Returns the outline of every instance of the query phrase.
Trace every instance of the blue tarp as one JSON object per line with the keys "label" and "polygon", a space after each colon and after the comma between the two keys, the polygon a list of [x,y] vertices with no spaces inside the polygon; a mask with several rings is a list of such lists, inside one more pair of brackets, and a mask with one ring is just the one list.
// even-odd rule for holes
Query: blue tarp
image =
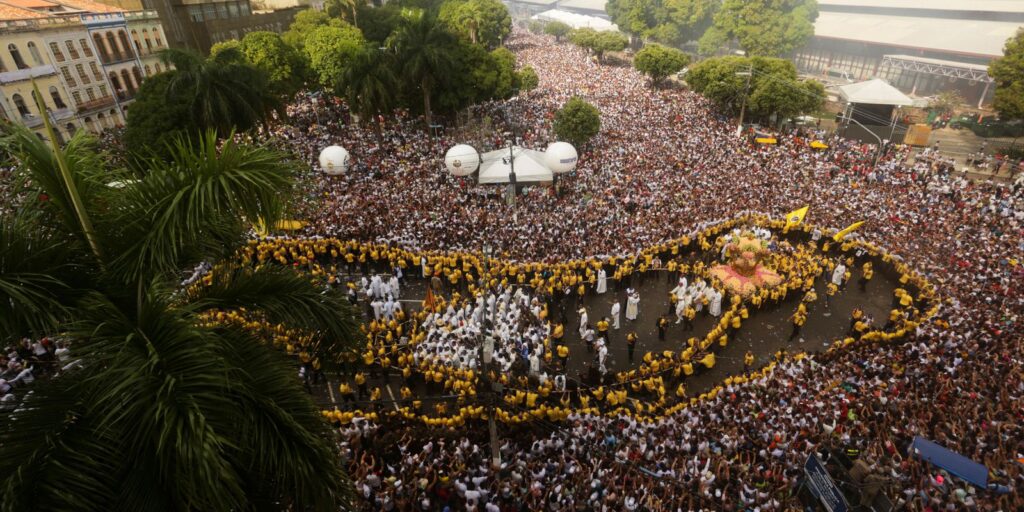
{"label": "blue tarp", "polygon": [[921,437],[916,436],[911,446],[911,455],[916,456],[982,489],[987,487],[988,470],[985,466],[959,454]]}

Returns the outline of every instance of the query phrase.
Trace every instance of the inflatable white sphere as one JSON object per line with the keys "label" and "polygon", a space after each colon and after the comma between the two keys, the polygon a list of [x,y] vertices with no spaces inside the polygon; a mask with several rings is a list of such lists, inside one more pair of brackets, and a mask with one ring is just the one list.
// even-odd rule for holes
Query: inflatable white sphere
{"label": "inflatable white sphere", "polygon": [[345,148],[335,145],[326,147],[322,150],[319,156],[319,164],[326,174],[334,176],[344,174],[348,167],[350,157],[349,153]]}
{"label": "inflatable white sphere", "polygon": [[445,156],[445,164],[449,172],[455,176],[467,176],[476,171],[480,163],[480,157],[477,151],[471,146],[463,144],[459,144],[448,150]]}
{"label": "inflatable white sphere", "polygon": [[573,170],[576,166],[578,159],[578,155],[576,149],[570,144],[566,142],[556,142],[549,145],[545,152],[545,162],[550,169],[555,173],[565,173]]}

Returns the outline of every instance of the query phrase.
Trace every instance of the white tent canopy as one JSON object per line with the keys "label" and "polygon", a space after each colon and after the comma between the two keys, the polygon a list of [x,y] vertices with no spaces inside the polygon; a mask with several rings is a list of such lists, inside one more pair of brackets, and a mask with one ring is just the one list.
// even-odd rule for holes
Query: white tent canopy
{"label": "white tent canopy", "polygon": [[847,103],[856,104],[863,104],[908,106],[913,104],[913,100],[880,78],[867,81],[845,85],[839,87],[841,96]]}
{"label": "white tent canopy", "polygon": [[574,29],[581,28],[591,28],[598,31],[618,31],[617,25],[605,19],[594,16],[583,15],[556,9],[552,9],[540,13],[533,16],[532,19],[548,22],[553,21],[559,21],[565,23]]}
{"label": "white tent canopy", "polygon": [[[553,172],[544,164],[544,152],[513,146],[512,152],[517,183],[552,182]],[[508,147],[488,152],[483,154],[478,179],[479,184],[502,184],[509,183],[509,175],[512,168],[509,161],[510,153]]]}

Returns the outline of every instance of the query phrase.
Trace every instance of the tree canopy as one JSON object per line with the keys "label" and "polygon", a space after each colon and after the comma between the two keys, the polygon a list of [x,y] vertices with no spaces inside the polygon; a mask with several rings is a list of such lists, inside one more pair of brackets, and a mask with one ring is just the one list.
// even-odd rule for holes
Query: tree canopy
{"label": "tree canopy", "polygon": [[304,49],[309,61],[311,69],[317,80],[323,87],[332,89],[336,87],[339,79],[345,69],[362,49],[365,43],[361,33],[358,29],[349,25],[339,26],[320,26],[314,29],[309,33],[304,42]]}
{"label": "tree canopy", "polygon": [[211,50],[211,54],[219,53],[225,45],[236,47],[244,56],[247,62],[264,71],[268,76],[269,84],[275,94],[286,96],[294,95],[302,86],[307,73],[306,60],[296,49],[285,43],[281,35],[266,31],[257,31],[248,33],[239,41],[233,40],[216,44]]}
{"label": "tree canopy", "polygon": [[1024,30],[1019,30],[1015,36],[1007,41],[1004,47],[1004,55],[992,61],[989,66],[989,73],[995,81],[994,108],[1002,117],[1010,119],[1024,119]]}
{"label": "tree canopy", "polygon": [[563,37],[570,33],[572,29],[568,24],[558,21],[551,21],[544,25],[543,32],[556,38],[556,41],[560,41],[562,37]]}
{"label": "tree canopy", "polygon": [[650,44],[641,49],[634,57],[633,65],[637,70],[651,78],[652,86],[656,86],[667,77],[685,68],[690,62],[690,57],[680,50],[656,44]]}
{"label": "tree canopy", "polygon": [[725,0],[715,15],[711,26],[700,39],[700,53],[707,55],[714,54],[718,49],[734,39],[749,56],[780,56],[792,52],[807,42],[814,34],[814,22],[819,14],[816,0]]}
{"label": "tree canopy", "polygon": [[614,51],[622,51],[627,46],[628,42],[627,38],[620,33],[608,31],[599,31],[589,28],[580,28],[572,31],[569,35],[570,40],[575,44],[591,51],[596,55],[599,61],[603,60],[604,53]]}
{"label": "tree canopy", "polygon": [[720,0],[609,0],[606,5],[606,11],[619,28],[625,32],[644,40],[649,39],[669,45],[679,45],[699,38],[710,25]]}
{"label": "tree canopy", "polygon": [[553,125],[554,132],[560,140],[568,141],[578,148],[582,148],[595,136],[599,133],[601,124],[600,111],[594,106],[579,97],[573,97],[560,109],[556,112]]}
{"label": "tree canopy", "polygon": [[528,92],[534,90],[539,84],[539,78],[535,70],[530,66],[526,66],[518,71],[518,78],[521,90]]}
{"label": "tree canopy", "polygon": [[497,48],[511,31],[511,19],[508,10],[500,0],[446,0],[441,4],[438,15],[438,21],[451,33],[473,44],[481,44],[489,48]]}
{"label": "tree canopy", "polygon": [[[728,56],[703,60],[690,68],[685,79],[693,90],[712,100],[722,108],[732,113],[736,113],[743,99],[747,98],[752,117],[766,119],[775,113],[779,120],[796,115],[815,111],[821,108],[825,99],[824,87],[819,82],[812,80],[799,80],[795,67],[791,61],[776,58]],[[749,78],[749,96],[747,89]]]}

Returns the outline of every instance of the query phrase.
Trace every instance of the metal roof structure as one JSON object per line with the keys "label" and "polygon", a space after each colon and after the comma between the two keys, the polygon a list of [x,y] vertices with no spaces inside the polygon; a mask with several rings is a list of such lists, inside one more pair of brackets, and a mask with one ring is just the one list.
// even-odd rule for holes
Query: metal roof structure
{"label": "metal roof structure", "polygon": [[953,19],[850,13],[829,12],[821,11],[815,23],[815,36],[820,37],[918,49],[936,50],[948,53],[991,58],[1001,56],[1005,41],[1014,36],[1021,24],[1013,22],[987,21],[966,19]]}
{"label": "metal roof structure", "polygon": [[884,55],[882,65],[894,68],[907,70],[939,76],[957,78],[988,83],[995,81],[988,75],[987,66],[983,65],[936,59],[932,59],[905,55]]}
{"label": "metal roof structure", "polygon": [[867,81],[844,85],[839,87],[841,97],[849,103],[856,104],[863,104],[909,106],[913,104],[913,100],[897,89],[879,78]]}
{"label": "metal roof structure", "polygon": [[817,0],[820,6],[876,7],[881,8],[943,10],[958,11],[1003,12],[1024,12],[1024,2],[1017,0]]}
{"label": "metal roof structure", "polygon": [[559,9],[574,9],[599,12],[604,13],[607,0],[564,0],[557,3]]}

